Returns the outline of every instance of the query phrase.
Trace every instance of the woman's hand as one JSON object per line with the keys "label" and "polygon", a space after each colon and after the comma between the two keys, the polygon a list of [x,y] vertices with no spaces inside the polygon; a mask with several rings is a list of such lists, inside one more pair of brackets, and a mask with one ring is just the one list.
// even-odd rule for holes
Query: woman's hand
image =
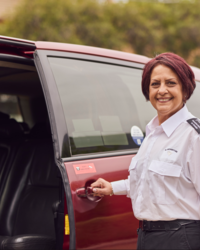
{"label": "woman's hand", "polygon": [[99,178],[96,182],[92,183],[91,186],[93,188],[93,192],[98,196],[103,197],[101,196],[113,194],[113,191],[111,183],[101,178]]}

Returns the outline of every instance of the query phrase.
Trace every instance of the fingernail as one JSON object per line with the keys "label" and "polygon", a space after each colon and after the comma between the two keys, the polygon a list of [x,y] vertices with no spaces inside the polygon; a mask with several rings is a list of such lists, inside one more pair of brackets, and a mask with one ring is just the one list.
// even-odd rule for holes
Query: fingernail
{"label": "fingernail", "polygon": [[95,192],[98,190],[95,188],[92,190]]}

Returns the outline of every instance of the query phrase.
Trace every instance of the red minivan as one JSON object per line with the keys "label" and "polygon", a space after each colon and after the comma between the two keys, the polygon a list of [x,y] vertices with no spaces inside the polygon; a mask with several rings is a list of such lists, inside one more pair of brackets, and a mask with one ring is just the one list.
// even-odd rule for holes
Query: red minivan
{"label": "red minivan", "polygon": [[[145,134],[145,125],[157,114],[150,104],[146,101],[141,91],[141,83],[142,69],[149,58],[137,55],[110,50],[77,45],[46,42],[35,42],[0,36],[0,210],[0,249],[59,249],[136,249],[138,221],[133,214],[130,199],[124,196],[108,196],[100,199],[92,195],[89,188],[91,183],[101,177],[109,181],[114,181],[127,178],[129,165],[132,158],[137,152],[141,142],[132,138],[131,129],[135,126]],[[187,104],[188,108],[195,116],[200,117],[199,103],[200,83],[197,83],[197,87],[191,99]],[[200,81],[200,70],[193,67],[197,82]]]}

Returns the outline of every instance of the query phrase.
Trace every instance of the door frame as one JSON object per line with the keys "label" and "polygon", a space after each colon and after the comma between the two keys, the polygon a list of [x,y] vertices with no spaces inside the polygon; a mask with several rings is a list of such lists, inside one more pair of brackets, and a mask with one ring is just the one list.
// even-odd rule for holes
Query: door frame
{"label": "door frame", "polygon": [[76,249],[76,233],[75,226],[74,211],[69,182],[68,176],[63,162],[61,156],[61,150],[60,152],[61,145],[59,145],[59,141],[62,141],[62,137],[63,133],[67,132],[65,120],[63,112],[59,112],[62,110],[62,107],[56,86],[52,72],[48,63],[47,59],[48,51],[40,51],[36,50],[34,54],[34,59],[37,70],[41,83],[47,107],[50,123],[53,142],[55,162],[60,171],[64,187],[67,205],[68,214],[69,218],[70,232],[69,238],[70,240],[69,245],[69,249]]}

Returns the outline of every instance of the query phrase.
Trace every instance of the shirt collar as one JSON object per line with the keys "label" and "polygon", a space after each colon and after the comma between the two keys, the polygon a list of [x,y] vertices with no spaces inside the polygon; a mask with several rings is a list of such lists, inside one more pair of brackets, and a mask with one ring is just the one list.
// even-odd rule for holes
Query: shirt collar
{"label": "shirt collar", "polygon": [[[180,124],[185,121],[191,117],[191,115],[188,110],[185,104],[184,107],[177,112],[160,125],[168,137],[172,136],[171,135]],[[146,135],[147,135],[154,130],[155,130],[155,128],[159,126],[158,116],[156,116],[147,124],[146,129]]]}

